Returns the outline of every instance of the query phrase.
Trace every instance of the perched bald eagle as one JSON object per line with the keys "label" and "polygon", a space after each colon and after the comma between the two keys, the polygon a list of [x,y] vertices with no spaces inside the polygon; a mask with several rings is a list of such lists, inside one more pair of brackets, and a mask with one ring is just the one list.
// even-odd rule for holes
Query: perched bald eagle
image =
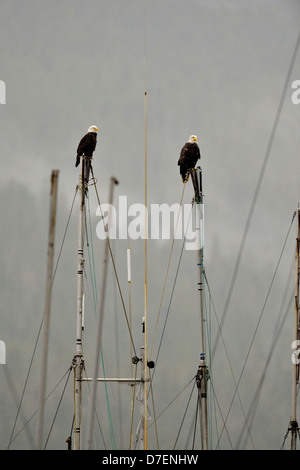
{"label": "perched bald eagle", "polygon": [[187,141],[181,150],[180,157],[178,161],[178,165],[180,166],[180,172],[182,179],[183,183],[187,182],[189,178],[188,170],[194,169],[197,161],[201,158],[200,153],[199,147],[197,141],[197,136],[191,135],[188,142]]}
{"label": "perched bald eagle", "polygon": [[77,154],[75,166],[77,167],[80,163],[80,158],[82,155],[90,158],[86,159],[85,161],[84,168],[84,181],[88,184],[91,165],[90,157],[91,159],[95,150],[97,141],[97,134],[98,128],[94,125],[89,127],[88,132],[80,141],[77,150]]}
{"label": "perched bald eagle", "polygon": [[77,150],[77,156],[75,165],[76,167],[79,165],[81,156],[84,155],[91,158],[96,147],[97,139],[97,134],[98,128],[95,126],[90,126],[88,130],[88,132],[80,141]]}

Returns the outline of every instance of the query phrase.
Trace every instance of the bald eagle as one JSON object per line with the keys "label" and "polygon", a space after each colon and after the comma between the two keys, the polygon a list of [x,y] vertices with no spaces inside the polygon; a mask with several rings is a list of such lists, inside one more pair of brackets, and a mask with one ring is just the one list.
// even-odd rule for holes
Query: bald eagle
{"label": "bald eagle", "polygon": [[191,135],[188,142],[187,141],[181,150],[180,157],[178,161],[178,165],[180,166],[180,172],[182,179],[183,183],[187,182],[189,178],[188,170],[194,169],[197,161],[201,158],[200,153],[199,147],[197,141],[197,136]]}
{"label": "bald eagle", "polygon": [[90,126],[88,130],[88,132],[80,141],[77,150],[77,156],[75,165],[76,167],[79,165],[81,156],[84,155],[91,158],[96,147],[97,139],[97,134],[98,128],[95,126]]}
{"label": "bald eagle", "polygon": [[88,132],[80,141],[77,150],[77,154],[75,166],[76,168],[80,163],[80,157],[84,155],[89,158],[85,160],[84,171],[84,178],[87,184],[88,183],[91,164],[90,158],[92,158],[94,150],[95,150],[97,141],[97,134],[98,128],[94,125],[89,127]]}

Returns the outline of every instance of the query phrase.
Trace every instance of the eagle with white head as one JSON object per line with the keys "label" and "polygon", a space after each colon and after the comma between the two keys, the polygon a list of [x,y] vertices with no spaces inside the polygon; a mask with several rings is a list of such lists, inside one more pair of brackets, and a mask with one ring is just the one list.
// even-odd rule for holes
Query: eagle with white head
{"label": "eagle with white head", "polygon": [[200,150],[197,141],[197,135],[190,135],[188,143],[187,141],[181,150],[180,156],[178,162],[179,167],[180,165],[180,172],[182,179],[183,183],[187,182],[189,178],[189,170],[194,169],[197,161],[201,158],[200,154]]}
{"label": "eagle with white head", "polygon": [[97,141],[97,134],[98,130],[99,130],[97,126],[93,125],[88,128],[88,132],[82,138],[79,143],[77,150],[77,154],[75,166],[77,167],[79,165],[80,161],[80,157],[83,155],[88,157],[91,158],[96,147]]}

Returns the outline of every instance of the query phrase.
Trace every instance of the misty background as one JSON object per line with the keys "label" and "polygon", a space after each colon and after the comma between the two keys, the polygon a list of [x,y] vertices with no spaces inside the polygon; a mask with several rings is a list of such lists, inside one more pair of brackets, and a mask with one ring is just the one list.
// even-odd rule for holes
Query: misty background
{"label": "misty background", "polygon": [[[76,321],[77,225],[78,201],[72,206],[79,174],[74,164],[78,142],[93,123],[99,128],[93,166],[101,202],[108,202],[110,177],[118,178],[114,199],[126,194],[129,204],[144,203],[145,131],[145,90],[147,94],[147,175],[148,203],[180,203],[183,188],[177,164],[180,150],[191,134],[197,134],[200,148],[205,210],[205,237],[204,262],[211,295],[208,307],[212,325],[212,346],[218,335],[218,321],[224,320],[214,354],[212,371],[221,449],[280,449],[289,425],[291,406],[294,269],[296,227],[293,215],[300,199],[299,183],[300,105],[292,104],[292,82],[300,78],[299,26],[300,6],[298,0],[151,0],[92,0],[85,2],[78,0],[0,0],[0,79],[6,83],[6,105],[0,105],[1,138],[0,143],[1,172],[0,203],[1,225],[0,339],[7,345],[7,365],[1,365],[0,420],[0,447],[15,449],[35,448],[41,353],[40,340],[34,353],[44,309],[51,171],[59,168],[59,182],[55,254],[56,261],[62,247],[53,286],[47,392],[59,385],[46,404],[45,439],[54,418],[62,392],[62,385],[75,353]],[[155,329],[172,240],[148,240],[148,311],[149,345],[155,335],[154,360],[162,339],[153,385],[155,409],[160,449],[172,449],[189,399],[191,383],[199,365],[200,325],[196,252],[184,251],[181,259],[181,240],[175,242],[157,333]],[[109,262],[102,348],[108,376],[130,377],[131,362],[129,337],[113,270]],[[105,442],[97,435],[97,448],[128,449],[132,390],[126,385],[109,387],[108,393],[99,384],[98,409]],[[134,341],[138,351],[143,342],[141,327],[144,305],[144,240],[115,240],[112,245],[126,307],[129,301],[125,250],[130,244],[132,260],[132,312]],[[46,448],[66,450],[73,419],[73,378],[72,373]],[[86,254],[86,272],[90,273],[89,254],[93,242],[97,286],[100,286],[104,243],[97,238],[96,195],[92,185],[89,192],[90,247]],[[86,295],[84,346],[86,371],[93,371],[96,316],[88,279]],[[193,397],[176,449],[190,448],[197,397]],[[111,442],[107,406],[107,395],[114,425],[115,445]],[[185,188],[183,203],[190,203],[194,193],[190,181]],[[158,448],[153,425],[149,430],[149,448]],[[84,388],[84,410],[88,409],[89,390]],[[245,416],[249,413],[249,429],[245,431]],[[83,421],[83,443],[86,435],[86,417]],[[149,406],[152,422],[154,414],[152,401]],[[138,426],[138,402],[134,430]],[[22,407],[15,422],[21,397]],[[233,375],[239,384],[237,395]],[[226,431],[221,432],[226,418]],[[195,448],[200,448],[199,436]]]}

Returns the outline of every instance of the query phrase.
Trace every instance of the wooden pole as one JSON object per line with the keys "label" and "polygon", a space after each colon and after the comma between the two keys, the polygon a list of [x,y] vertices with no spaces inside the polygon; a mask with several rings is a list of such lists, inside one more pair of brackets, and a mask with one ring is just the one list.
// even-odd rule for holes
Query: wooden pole
{"label": "wooden pole", "polygon": [[46,392],[47,372],[48,354],[49,332],[50,322],[51,300],[53,276],[53,266],[54,246],[55,236],[56,214],[58,177],[59,171],[53,169],[51,177],[51,202],[49,228],[48,249],[47,272],[46,288],[45,309],[43,324],[43,342],[42,353],[41,374],[40,389],[38,413],[37,449],[41,450],[42,446],[43,430],[45,399]]}

